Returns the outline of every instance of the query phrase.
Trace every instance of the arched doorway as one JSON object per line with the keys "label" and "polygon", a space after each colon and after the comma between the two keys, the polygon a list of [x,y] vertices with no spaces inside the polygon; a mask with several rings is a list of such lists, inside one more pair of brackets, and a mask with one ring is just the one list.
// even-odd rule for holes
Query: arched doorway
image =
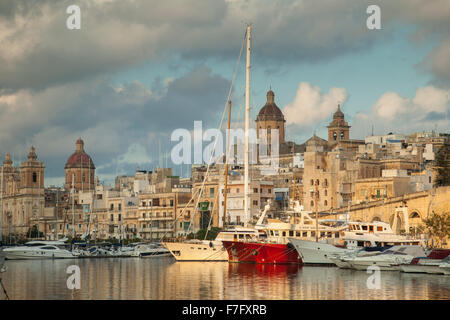
{"label": "arched doorway", "polygon": [[374,216],[372,220],[372,222],[380,222],[381,221],[380,217],[376,216]]}

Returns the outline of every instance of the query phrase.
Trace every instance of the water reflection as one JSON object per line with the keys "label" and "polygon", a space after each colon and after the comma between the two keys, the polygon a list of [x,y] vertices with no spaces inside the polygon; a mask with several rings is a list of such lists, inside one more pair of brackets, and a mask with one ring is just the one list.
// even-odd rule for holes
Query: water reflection
{"label": "water reflection", "polygon": [[[5,286],[11,299],[191,299],[197,300],[214,299],[346,299],[450,299],[450,276],[408,274],[397,272],[381,272],[381,288],[377,290],[369,290],[366,285],[367,279],[370,275],[364,272],[327,267],[315,267],[292,265],[269,265],[240,264],[224,262],[175,262],[171,257],[150,259],[128,258],[64,260],[18,261],[7,261],[8,271],[2,275]],[[81,290],[68,290],[66,284],[67,279],[66,268],[73,264],[79,265],[81,273]]]}

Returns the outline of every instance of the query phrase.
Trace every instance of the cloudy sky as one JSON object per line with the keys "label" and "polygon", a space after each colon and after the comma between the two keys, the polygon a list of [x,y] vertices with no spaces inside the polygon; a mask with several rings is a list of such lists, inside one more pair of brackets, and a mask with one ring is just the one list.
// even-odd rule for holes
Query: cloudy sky
{"label": "cloudy sky", "polygon": [[[82,137],[87,151],[94,160],[99,178],[108,182],[117,174],[133,174],[136,168],[151,169],[170,164],[170,151],[176,143],[170,141],[171,132],[178,128],[193,129],[195,120],[203,120],[203,128],[217,128],[220,122],[247,23],[252,22],[252,46],[251,115],[253,120],[265,102],[267,90],[271,87],[287,120],[287,138],[301,144],[315,132],[326,138],[326,126],[339,102],[352,128],[351,138],[361,138],[372,133],[379,134],[390,132],[405,133],[427,130],[449,131],[450,55],[450,4],[448,0],[399,0],[393,1],[315,0],[217,0],[213,1],[187,0],[85,0],[81,1],[1,0],[0,8],[0,157],[9,152],[16,163],[25,159],[31,145],[35,145],[38,156],[46,164],[46,185],[63,183],[65,159],[74,151],[76,138]],[[242,58],[232,95],[234,123],[242,123],[244,102],[245,62]],[[81,8],[81,30],[70,30],[66,27],[67,7],[74,4]],[[366,27],[367,7],[374,4],[381,8],[381,30],[370,30]],[[188,166],[174,166],[174,174],[186,174]]]}

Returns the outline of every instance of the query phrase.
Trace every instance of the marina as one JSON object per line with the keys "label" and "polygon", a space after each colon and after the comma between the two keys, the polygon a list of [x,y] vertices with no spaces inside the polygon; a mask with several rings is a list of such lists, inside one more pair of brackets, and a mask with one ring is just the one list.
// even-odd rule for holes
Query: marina
{"label": "marina", "polygon": [[[22,299],[30,300],[41,299],[58,300],[111,299],[126,300],[131,299],[144,300],[174,300],[181,299],[204,300],[231,299],[266,300],[277,299],[297,300],[320,299],[376,299],[386,300],[397,299],[401,300],[420,299],[450,299],[450,282],[448,276],[425,274],[413,274],[397,272],[382,272],[380,290],[367,289],[366,283],[369,276],[366,272],[340,269],[336,267],[321,267],[290,265],[242,264],[233,264],[226,262],[176,262],[171,256],[152,259],[132,259],[124,258],[65,260],[7,261],[8,271],[2,274],[4,285],[11,300]],[[66,268],[74,263],[80,267],[81,290],[69,290],[66,286],[67,277]]]}

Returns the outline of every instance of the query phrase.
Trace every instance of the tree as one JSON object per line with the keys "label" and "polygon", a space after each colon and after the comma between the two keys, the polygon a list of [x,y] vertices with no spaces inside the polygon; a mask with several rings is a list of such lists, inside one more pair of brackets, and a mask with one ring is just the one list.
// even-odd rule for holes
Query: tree
{"label": "tree", "polygon": [[435,162],[435,168],[436,174],[435,187],[439,186],[443,186],[450,185],[450,145],[444,144],[438,151],[436,155]]}
{"label": "tree", "polygon": [[433,211],[431,216],[425,219],[424,220],[425,226],[429,233],[432,238],[437,238],[438,242],[437,246],[441,248],[446,238],[450,237],[450,212],[445,212],[441,214],[438,214]]}
{"label": "tree", "polygon": [[40,238],[44,237],[44,233],[40,231],[38,236],[38,230],[37,225],[33,225],[28,231],[29,238]]}

